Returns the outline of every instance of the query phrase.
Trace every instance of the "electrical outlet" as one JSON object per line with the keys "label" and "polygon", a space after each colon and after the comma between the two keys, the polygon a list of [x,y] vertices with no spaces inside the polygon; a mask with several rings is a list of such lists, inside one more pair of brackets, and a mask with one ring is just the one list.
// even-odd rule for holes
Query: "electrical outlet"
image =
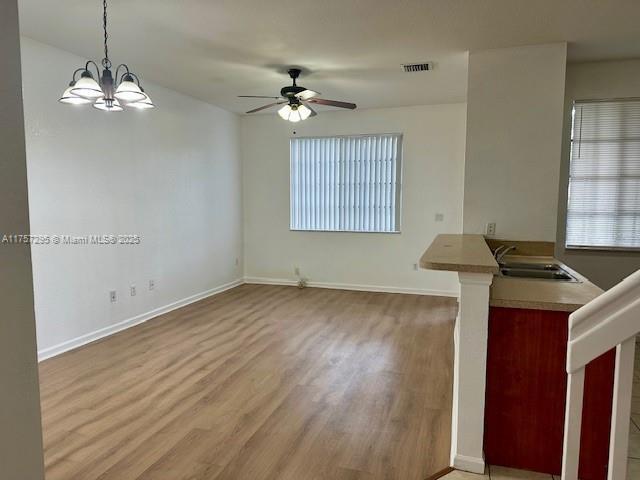
{"label": "electrical outlet", "polygon": [[109,293],[110,297],[110,301],[111,303],[115,303],[117,300],[117,296],[116,291],[110,291]]}
{"label": "electrical outlet", "polygon": [[295,266],[297,267],[294,267],[294,273],[296,276],[300,276],[300,271],[299,267]]}
{"label": "electrical outlet", "polygon": [[239,266],[239,258],[236,257],[235,260],[235,266]]}
{"label": "electrical outlet", "polygon": [[495,222],[491,222],[486,224],[486,235],[493,236],[496,234],[496,224]]}
{"label": "electrical outlet", "polygon": [[130,288],[130,295],[132,296],[136,296],[136,287],[135,285],[131,285]]}
{"label": "electrical outlet", "polygon": [[418,264],[416,263],[413,264],[413,269],[416,271],[420,270],[419,269]]}
{"label": "electrical outlet", "polygon": [[435,221],[438,222],[442,222],[444,219],[444,214],[440,213],[436,213],[435,216]]}
{"label": "electrical outlet", "polygon": [[155,288],[155,282],[152,278],[149,282],[148,286],[150,291],[153,291]]}

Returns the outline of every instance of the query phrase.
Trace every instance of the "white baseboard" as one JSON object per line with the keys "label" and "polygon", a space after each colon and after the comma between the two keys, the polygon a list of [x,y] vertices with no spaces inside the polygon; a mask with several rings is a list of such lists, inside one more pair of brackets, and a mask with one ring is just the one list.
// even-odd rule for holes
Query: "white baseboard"
{"label": "white baseboard", "polygon": [[458,454],[454,456],[453,463],[453,467],[457,469],[473,473],[480,474],[485,474],[485,462],[483,458],[479,458],[466,456]]}
{"label": "white baseboard", "polygon": [[297,286],[297,280],[281,279],[269,278],[263,277],[244,277],[245,283],[250,284],[278,285],[289,286]]}
{"label": "white baseboard", "polygon": [[[307,287],[360,291],[390,293],[396,293],[420,295],[445,296],[448,297],[458,297],[458,291],[453,291],[397,287],[372,285],[350,284],[323,282],[318,282],[308,281]],[[260,277],[245,277],[245,283],[254,284],[282,285],[289,286],[296,286],[298,281],[290,279],[284,279]]]}
{"label": "white baseboard", "polygon": [[234,281],[188,297],[114,324],[47,348],[38,351],[38,361],[42,361],[108,336],[142,323],[161,315],[206,298],[220,293],[245,283],[243,279],[238,279]]}

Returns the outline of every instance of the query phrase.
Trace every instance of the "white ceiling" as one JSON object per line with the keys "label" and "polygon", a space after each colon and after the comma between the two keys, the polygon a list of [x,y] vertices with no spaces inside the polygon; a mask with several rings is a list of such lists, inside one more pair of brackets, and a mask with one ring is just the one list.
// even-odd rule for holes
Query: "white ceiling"
{"label": "white ceiling", "polygon": [[[233,111],[240,112],[262,105],[262,100],[238,99],[237,95],[277,95],[280,88],[289,82],[283,71],[290,65],[303,66],[309,73],[298,83],[323,93],[324,98],[356,102],[362,108],[463,101],[466,96],[466,51],[561,41],[569,41],[569,60],[577,61],[640,57],[640,0],[109,0],[110,55],[115,64],[125,62],[146,79]],[[102,58],[101,4],[99,0],[19,0],[22,33],[31,38],[95,60]],[[436,70],[426,73],[403,74],[400,63],[434,61]]]}

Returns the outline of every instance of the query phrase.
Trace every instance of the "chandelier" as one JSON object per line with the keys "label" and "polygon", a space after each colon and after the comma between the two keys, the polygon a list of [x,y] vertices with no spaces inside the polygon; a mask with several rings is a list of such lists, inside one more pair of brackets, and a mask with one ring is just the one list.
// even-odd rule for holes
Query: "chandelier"
{"label": "chandelier", "polygon": [[[71,82],[59,100],[62,103],[78,105],[91,104],[96,108],[101,110],[118,112],[123,110],[123,106],[139,109],[149,109],[155,107],[150,98],[141,86],[138,76],[129,70],[126,64],[119,65],[115,70],[115,75],[112,75],[112,64],[108,54],[107,11],[107,1],[103,0],[104,57],[101,63],[103,68],[101,76],[99,66],[93,61],[88,61],[83,68],[79,68],[74,71]],[[97,82],[89,66],[95,67],[98,80]]]}

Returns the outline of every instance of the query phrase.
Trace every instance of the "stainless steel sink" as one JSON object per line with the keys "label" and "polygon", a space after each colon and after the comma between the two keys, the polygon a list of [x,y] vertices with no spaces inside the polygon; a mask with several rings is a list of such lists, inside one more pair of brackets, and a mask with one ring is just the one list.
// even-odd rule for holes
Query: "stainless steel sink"
{"label": "stainless steel sink", "polygon": [[555,263],[537,263],[515,262],[505,262],[501,264],[501,267],[506,268],[521,269],[532,270],[536,270],[553,271],[562,270],[561,266]]}
{"label": "stainless steel sink", "polygon": [[546,270],[538,268],[513,268],[513,266],[507,267],[502,267],[500,270],[501,275],[509,277],[525,278],[545,280],[571,282],[578,282],[578,280],[564,269],[557,265],[556,268]]}

